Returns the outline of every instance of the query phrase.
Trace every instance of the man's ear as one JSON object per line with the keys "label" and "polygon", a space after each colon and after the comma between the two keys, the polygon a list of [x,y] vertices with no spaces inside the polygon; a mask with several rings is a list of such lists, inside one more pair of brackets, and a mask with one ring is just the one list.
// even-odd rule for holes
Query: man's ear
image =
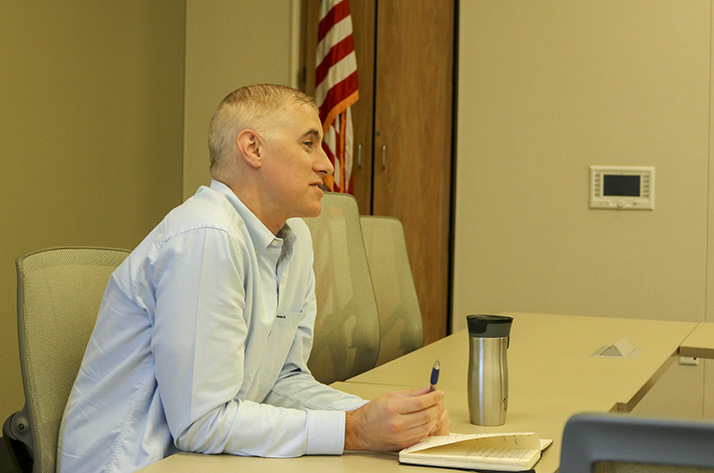
{"label": "man's ear", "polygon": [[241,132],[236,139],[238,148],[244,160],[250,167],[257,168],[261,167],[262,163],[262,154],[263,143],[259,134],[251,129],[246,129]]}

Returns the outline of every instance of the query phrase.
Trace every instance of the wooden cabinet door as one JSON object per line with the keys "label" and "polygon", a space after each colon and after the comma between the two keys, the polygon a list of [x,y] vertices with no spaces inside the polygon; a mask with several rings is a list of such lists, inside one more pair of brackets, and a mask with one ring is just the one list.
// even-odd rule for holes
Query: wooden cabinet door
{"label": "wooden cabinet door", "polygon": [[383,0],[378,2],[375,95],[373,196],[372,209],[374,215],[386,215],[400,218],[405,230],[410,261],[424,322],[425,344],[446,336],[449,284],[450,201],[451,197],[454,22],[454,0]]}

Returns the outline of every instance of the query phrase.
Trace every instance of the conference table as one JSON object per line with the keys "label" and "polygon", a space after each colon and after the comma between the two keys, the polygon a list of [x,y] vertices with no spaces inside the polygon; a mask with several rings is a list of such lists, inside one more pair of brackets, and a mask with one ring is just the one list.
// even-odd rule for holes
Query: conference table
{"label": "conference table", "polygon": [[[438,359],[441,367],[438,388],[446,392],[445,402],[453,423],[452,432],[465,433],[494,432],[534,432],[553,441],[535,467],[536,473],[552,473],[558,470],[562,432],[567,419],[577,412],[630,412],[680,354],[680,346],[689,338],[691,348],[701,355],[706,345],[696,337],[697,322],[685,322],[543,314],[507,313],[514,318],[508,352],[509,400],[506,424],[495,427],[476,426],[469,422],[466,388],[469,353],[468,332],[463,330],[399,358],[342,382],[331,384],[337,389],[371,399],[389,391],[415,389],[427,385],[433,363]],[[370,471],[409,473],[445,470],[434,468],[399,464],[397,453],[347,452],[341,456],[307,456],[289,459],[272,459],[218,455],[206,455],[181,452],[143,469],[142,473],[226,472],[230,471],[253,472],[353,472]],[[599,354],[609,346],[623,347],[622,339],[635,350],[622,356],[604,356]]]}
{"label": "conference table", "polygon": [[684,341],[680,346],[680,356],[711,359],[714,359],[714,323],[709,323],[703,322],[698,324],[688,337]]}

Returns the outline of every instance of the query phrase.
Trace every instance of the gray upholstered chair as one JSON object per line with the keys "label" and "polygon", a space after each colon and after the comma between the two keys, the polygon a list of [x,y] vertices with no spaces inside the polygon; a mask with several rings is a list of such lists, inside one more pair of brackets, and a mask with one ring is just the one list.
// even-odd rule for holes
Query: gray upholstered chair
{"label": "gray upholstered chair", "polygon": [[374,367],[378,356],[380,335],[379,319],[362,236],[357,202],[352,195],[327,192],[322,199],[322,211],[320,217],[304,219],[311,232],[315,257],[314,266],[316,285],[317,311],[314,341],[308,365],[314,377],[324,383],[347,379]]}
{"label": "gray upholstered chair", "polygon": [[559,473],[693,473],[714,472],[714,422],[697,419],[645,418],[622,414],[596,413],[585,413],[572,416],[564,427]]}
{"label": "gray upholstered chair", "polygon": [[423,327],[419,303],[409,263],[403,226],[399,220],[391,217],[361,216],[361,224],[368,262],[380,320],[380,349],[377,365],[385,363],[423,346]]}
{"label": "gray upholstered chair", "polygon": [[54,248],[30,253],[17,259],[18,294],[18,332],[23,383],[26,402],[23,409],[9,417],[3,428],[3,435],[25,445],[33,459],[32,473],[54,473],[59,428],[64,409],[92,331],[107,282],[113,271],[129,254],[127,250],[98,248]]}

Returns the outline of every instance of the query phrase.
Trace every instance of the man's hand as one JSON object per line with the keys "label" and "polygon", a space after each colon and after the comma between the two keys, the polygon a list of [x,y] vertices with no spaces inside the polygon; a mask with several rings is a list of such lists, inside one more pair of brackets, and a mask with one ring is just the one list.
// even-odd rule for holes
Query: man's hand
{"label": "man's hand", "polygon": [[395,451],[410,446],[431,435],[447,435],[451,428],[450,414],[443,404],[444,395],[443,391],[429,392],[429,386],[419,390],[391,392],[375,399],[356,410],[346,413],[345,450]]}

